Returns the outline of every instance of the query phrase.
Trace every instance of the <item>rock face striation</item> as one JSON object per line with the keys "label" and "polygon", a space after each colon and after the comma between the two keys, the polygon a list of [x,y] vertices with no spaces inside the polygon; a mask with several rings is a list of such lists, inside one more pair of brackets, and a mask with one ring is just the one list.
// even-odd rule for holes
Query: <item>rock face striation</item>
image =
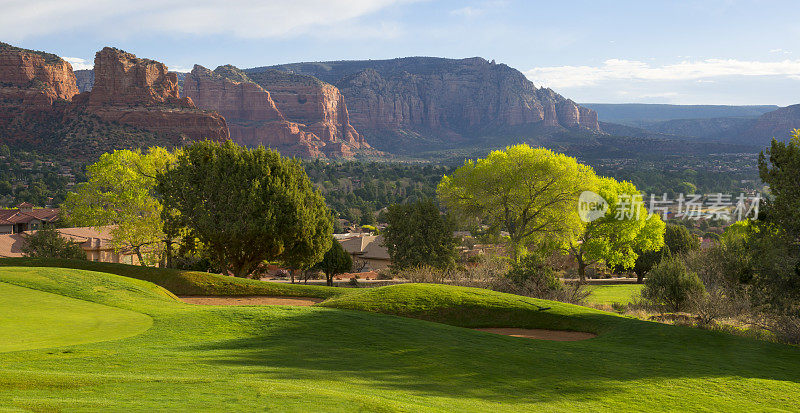
{"label": "rock face striation", "polygon": [[228,130],[223,118],[216,113],[199,110],[189,99],[178,97],[178,80],[174,74],[167,74],[165,65],[146,59],[138,59],[132,55],[115,49],[107,48],[98,53],[95,62],[98,68],[94,91],[79,93],[76,77],[70,64],[53,54],[23,49],[0,43],[0,143],[80,158],[90,158],[113,149],[136,148],[154,145],[176,145],[188,139],[224,139],[228,137]]}
{"label": "rock face striation", "polygon": [[518,134],[534,129],[539,133],[544,129],[580,128],[595,132],[601,132],[596,113],[546,88],[537,88],[520,72],[505,65],[487,61],[481,58],[455,59],[414,57],[389,60],[347,61],[290,64],[244,70],[253,79],[279,70],[291,74],[313,76],[336,86],[345,97],[353,125],[374,144],[380,147],[390,147],[393,140],[400,136],[431,136],[451,142],[464,142],[479,136]]}
{"label": "rock face striation", "polygon": [[59,122],[74,96],[78,93],[71,65],[57,56],[52,54],[18,48],[4,43],[0,43],[0,143],[35,145]]}
{"label": "rock face striation", "polygon": [[198,65],[186,76],[183,85],[185,94],[201,108],[217,111],[226,118],[232,140],[248,146],[264,145],[275,148],[284,154],[308,157],[348,157],[357,152],[370,151],[369,147],[349,123],[349,115],[341,94],[335,87],[308,76],[298,76],[276,71],[261,72],[252,78],[234,66],[221,66],[213,71]]}
{"label": "rock face striation", "polygon": [[179,98],[179,84],[176,74],[168,72],[166,66],[162,63],[147,59],[141,59],[132,54],[113,48],[107,47],[97,53],[95,58],[94,81],[91,91],[82,93],[77,100],[85,105],[87,110],[105,121],[123,123],[159,134],[169,135],[178,142],[185,140],[196,140],[200,139],[223,140],[229,137],[228,129],[224,118],[217,113],[202,111],[195,106],[191,98]]}

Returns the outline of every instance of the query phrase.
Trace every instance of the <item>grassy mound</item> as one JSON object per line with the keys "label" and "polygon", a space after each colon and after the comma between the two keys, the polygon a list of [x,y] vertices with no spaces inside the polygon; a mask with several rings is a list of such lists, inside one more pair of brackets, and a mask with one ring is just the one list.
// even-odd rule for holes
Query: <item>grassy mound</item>
{"label": "grassy mound", "polygon": [[1,258],[0,266],[50,267],[79,269],[114,274],[151,282],[162,287],[176,295],[203,295],[236,296],[258,295],[271,296],[292,296],[322,298],[328,298],[341,294],[339,290],[327,287],[292,284],[272,283],[255,280],[230,277],[202,272],[136,266],[124,264],[106,263],[87,261],[31,258]]}
{"label": "grassy mound", "polygon": [[[718,333],[639,321],[584,308],[455,287],[416,285],[357,290],[326,301],[326,306],[374,311],[370,312],[320,307],[223,307],[186,305],[171,298],[169,293],[151,283],[106,273],[73,269],[0,267],[0,282],[145,314],[153,319],[152,327],[137,335],[116,340],[50,348],[0,353],[0,410],[83,411],[241,410],[314,411],[516,411],[791,410],[800,404],[800,351],[796,348]],[[469,318],[457,314],[459,308],[484,318],[480,323],[525,327],[571,328],[602,333],[595,339],[571,342],[554,342],[508,337],[437,323],[376,313],[407,315],[469,325]],[[12,308],[24,314],[44,305],[18,295],[0,306],[0,314]],[[551,309],[540,312],[538,306],[547,304]],[[35,317],[23,323],[35,327]]]}
{"label": "grassy mound", "polygon": [[152,319],[144,314],[17,286],[6,283],[0,283],[0,312],[3,316],[0,320],[0,352],[4,352],[88,343],[118,339],[139,334],[152,326]]}
{"label": "grassy mound", "polygon": [[531,298],[483,289],[431,284],[401,284],[377,288],[361,289],[326,300],[318,305],[333,308],[366,311],[415,318],[458,326],[474,328],[483,327],[512,327],[583,331],[595,333],[602,333],[614,325],[618,318],[611,314],[574,305]]}

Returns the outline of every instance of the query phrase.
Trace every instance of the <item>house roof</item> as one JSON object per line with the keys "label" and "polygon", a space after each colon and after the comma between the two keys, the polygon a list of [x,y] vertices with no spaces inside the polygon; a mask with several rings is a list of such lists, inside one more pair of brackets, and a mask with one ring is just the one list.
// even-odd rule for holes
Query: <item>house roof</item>
{"label": "house roof", "polygon": [[[108,226],[98,228],[86,227],[64,228],[56,230],[64,237],[74,242],[79,243],[84,250],[108,250],[112,249],[110,232],[113,227]],[[25,243],[24,235],[34,233],[37,231],[26,231],[25,233],[19,234],[10,234],[0,235],[0,257],[23,257],[22,248]]]}
{"label": "house roof", "polygon": [[28,209],[24,210],[16,209],[0,209],[0,225],[10,225],[22,223],[28,223],[35,219],[45,222],[52,222],[58,219],[60,211],[58,208],[42,208],[40,209]]}
{"label": "house roof", "polygon": [[383,236],[369,235],[357,235],[350,238],[340,240],[341,245],[348,253],[365,258],[386,260],[390,259],[388,252],[383,243]]}

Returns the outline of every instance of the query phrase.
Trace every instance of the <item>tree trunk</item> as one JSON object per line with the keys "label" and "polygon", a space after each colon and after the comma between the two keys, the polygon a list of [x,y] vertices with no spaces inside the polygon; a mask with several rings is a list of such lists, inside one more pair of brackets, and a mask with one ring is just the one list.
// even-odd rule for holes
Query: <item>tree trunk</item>
{"label": "tree trunk", "polygon": [[586,279],[586,278],[585,274],[587,265],[586,264],[582,259],[578,258],[578,266],[579,280],[581,284],[585,283]]}
{"label": "tree trunk", "polygon": [[289,269],[290,278],[291,282],[291,284],[294,284],[295,282],[294,269]]}
{"label": "tree trunk", "polygon": [[636,272],[637,278],[637,284],[642,284],[643,282],[644,274],[640,271],[638,272]]}
{"label": "tree trunk", "polygon": [[330,275],[326,274],[327,287],[328,286],[333,286],[333,274]]}
{"label": "tree trunk", "polygon": [[139,261],[140,266],[146,266],[145,262],[144,261],[143,256],[141,252],[141,246],[136,246],[135,248],[134,246],[134,251]]}

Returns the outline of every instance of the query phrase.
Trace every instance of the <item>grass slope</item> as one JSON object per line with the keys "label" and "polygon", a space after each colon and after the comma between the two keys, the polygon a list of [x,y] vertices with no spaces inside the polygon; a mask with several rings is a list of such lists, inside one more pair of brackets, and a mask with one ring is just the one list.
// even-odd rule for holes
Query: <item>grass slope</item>
{"label": "grass slope", "polygon": [[[407,285],[349,291],[325,302],[326,307],[231,307],[193,306],[177,302],[161,289],[149,283],[109,274],[67,268],[0,268],[0,281],[146,314],[154,319],[153,327],[134,337],[67,347],[0,353],[0,408],[40,410],[115,410],[138,411],[177,410],[379,411],[490,411],[793,410],[800,402],[800,351],[796,348],[694,329],[643,322],[589,309],[485,291],[444,286]],[[451,323],[566,328],[600,332],[599,338],[575,342],[551,342],[514,338],[387,314],[408,315]],[[24,309],[28,302],[5,302],[0,314],[12,305]],[[479,317],[478,321],[457,314],[459,308]],[[340,308],[357,308],[374,312],[352,311]],[[552,309],[538,311],[544,303]]]}
{"label": "grass slope", "polygon": [[0,352],[71,345],[118,339],[139,334],[152,326],[152,319],[144,314],[26,288],[0,282],[0,306],[3,310],[0,320]]}
{"label": "grass slope", "polygon": [[259,295],[270,296],[298,296],[302,297],[327,298],[340,294],[339,290],[316,286],[264,282],[255,280],[230,277],[202,272],[155,268],[121,264],[74,260],[27,258],[0,258],[0,266],[52,267],[88,270],[119,275],[151,282],[164,288],[176,295],[187,296],[200,295],[237,296]]}

